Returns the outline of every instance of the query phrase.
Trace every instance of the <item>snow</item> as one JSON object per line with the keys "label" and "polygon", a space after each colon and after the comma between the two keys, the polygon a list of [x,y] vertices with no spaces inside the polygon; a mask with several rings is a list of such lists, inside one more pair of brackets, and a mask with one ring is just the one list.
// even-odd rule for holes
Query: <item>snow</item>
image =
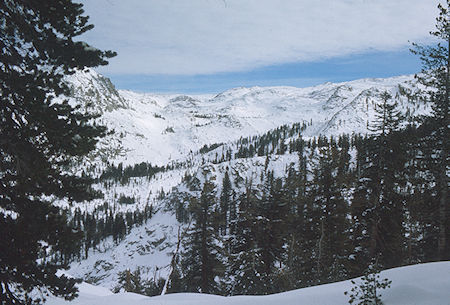
{"label": "snow", "polygon": [[[304,136],[337,135],[344,133],[368,133],[367,124],[374,116],[373,102],[381,100],[379,96],[383,91],[389,91],[394,97],[399,91],[399,85],[408,88],[413,86],[414,80],[412,76],[404,76],[382,79],[365,79],[339,83],[329,83],[307,88],[285,87],[265,87],[235,88],[216,95],[166,95],[116,90],[109,80],[91,70],[72,75],[68,81],[73,84],[74,97],[81,103],[98,105],[94,109],[102,114],[101,121],[109,128],[115,131],[115,135],[99,146],[106,150],[114,142],[120,152],[108,158],[112,162],[122,162],[126,165],[144,161],[159,165],[164,165],[173,160],[185,159],[191,151],[196,151],[204,145],[220,142],[226,143],[245,137],[260,134],[285,124],[313,122],[304,132]],[[403,110],[419,114],[430,110],[426,107],[414,105],[407,101],[405,97],[399,97],[404,103]]]}
{"label": "snow", "polygon": [[133,228],[127,238],[117,245],[113,243],[112,238],[109,238],[98,246],[96,251],[90,250],[88,258],[81,261],[72,263],[69,272],[72,276],[88,279],[92,282],[99,282],[103,286],[113,289],[118,282],[118,273],[128,269],[133,271],[140,267],[142,276],[144,280],[150,280],[157,279],[161,277],[166,278],[169,271],[170,262],[172,258],[172,254],[175,250],[177,241],[178,223],[173,215],[169,213],[158,212],[143,226]]}
{"label": "snow", "polygon": [[[398,90],[398,85],[409,86],[406,82],[411,81],[413,77],[405,76],[387,79],[367,79],[337,84],[328,83],[310,88],[280,87],[259,87],[231,89],[217,95],[163,95],[116,90],[109,80],[90,69],[68,77],[74,92],[73,102],[84,103],[88,109],[102,113],[100,120],[116,133],[98,145],[106,160],[112,163],[122,162],[126,165],[144,161],[159,165],[165,165],[171,161],[183,163],[181,168],[156,174],[153,178],[132,178],[127,184],[113,183],[107,187],[101,184],[94,186],[104,192],[105,197],[91,202],[76,203],[58,202],[60,206],[92,212],[106,201],[113,207],[114,213],[142,210],[148,203],[160,211],[144,226],[134,229],[118,246],[109,238],[105,240],[95,249],[89,250],[89,259],[72,263],[70,271],[73,275],[110,288],[117,284],[117,274],[126,269],[134,270],[139,267],[142,275],[148,279],[157,279],[166,275],[179,225],[174,216],[164,211],[164,203],[158,197],[158,192],[170,193],[174,189],[180,192],[188,192],[185,185],[181,184],[183,176],[187,173],[195,176],[202,182],[204,170],[208,170],[217,182],[221,182],[227,166],[233,176],[258,182],[266,161],[265,157],[232,160],[218,165],[207,165],[214,159],[216,152],[220,156],[224,150],[231,149],[233,156],[238,148],[234,141],[242,137],[253,136],[288,123],[313,122],[304,132],[305,136],[336,135],[346,132],[367,132],[367,121],[373,117],[373,105],[381,91],[388,90],[394,95]],[[269,167],[277,177],[283,176],[289,163],[297,164],[299,157],[295,154],[271,157]],[[197,150],[206,144],[211,144],[223,141],[223,146],[204,154],[197,154]],[[119,204],[116,198],[122,194],[135,198],[135,204]],[[147,247],[163,237],[167,238],[165,248]],[[405,108],[414,108],[417,106],[405,102]],[[104,164],[97,167],[98,174]],[[423,107],[418,111],[427,111]]]}
{"label": "snow", "polygon": [[[243,159],[237,159],[218,164],[202,163],[200,159],[209,157],[204,155],[198,155],[187,168],[158,173],[150,181],[146,178],[134,178],[125,184],[113,184],[106,189],[102,189],[105,195],[103,199],[80,203],[73,202],[70,208],[93,212],[97,207],[101,206],[105,200],[113,204],[115,213],[129,211],[142,210],[147,203],[151,204],[158,212],[142,226],[133,228],[121,243],[115,244],[111,237],[104,240],[94,249],[90,249],[88,258],[71,263],[69,273],[76,277],[82,278],[91,282],[112,289],[118,284],[118,273],[128,269],[133,271],[139,268],[144,279],[156,281],[160,278],[166,278],[170,268],[170,262],[176,245],[178,228],[180,225],[172,211],[166,211],[165,201],[158,199],[158,191],[162,189],[166,194],[175,193],[192,193],[182,181],[183,176],[186,171],[203,183],[205,172],[209,178],[216,182],[216,196],[220,196],[221,188],[221,183],[227,170],[234,179],[234,190],[244,191],[245,187],[243,182],[247,179],[254,181],[255,185],[259,183],[266,164],[266,156]],[[275,178],[282,177],[288,165],[298,163],[298,158],[297,154],[272,155],[268,164],[268,169],[274,172]],[[132,196],[136,199],[136,204],[117,204],[117,194]],[[237,180],[243,181],[237,185]],[[164,238],[161,244],[157,242]],[[102,184],[95,187],[101,188]],[[60,205],[66,205],[63,201]],[[214,154],[213,150],[210,154]]]}
{"label": "snow", "polygon": [[[118,273],[127,269],[133,271],[140,267],[142,279],[155,280],[166,277],[176,243],[179,224],[172,213],[164,210],[164,202],[158,198],[158,192],[190,192],[182,182],[183,176],[187,173],[203,181],[205,172],[220,184],[227,168],[233,176],[258,182],[267,157],[236,159],[219,164],[210,164],[216,154],[231,149],[233,156],[237,151],[238,147],[235,141],[242,137],[258,135],[285,124],[312,122],[303,133],[304,137],[368,132],[366,123],[374,118],[374,103],[378,101],[380,93],[387,89],[394,97],[399,90],[398,86],[411,87],[412,76],[403,76],[386,79],[366,79],[336,84],[328,83],[309,88],[271,87],[234,88],[217,95],[166,95],[117,91],[109,81],[92,70],[77,73],[70,77],[74,92],[72,103],[94,104],[92,111],[102,113],[100,121],[115,132],[98,144],[98,150],[103,159],[116,164],[132,165],[144,161],[158,166],[178,161],[182,166],[174,170],[158,173],[150,179],[146,177],[130,179],[128,184],[113,183],[106,188],[101,184],[94,186],[104,191],[105,197],[91,202],[73,203],[69,208],[92,212],[106,201],[113,205],[115,213],[140,210],[149,203],[158,211],[145,225],[134,228],[117,246],[109,237],[94,249],[90,249],[88,259],[72,263],[68,273],[110,289],[117,285]],[[191,294],[169,295],[163,298],[148,298],[132,294],[111,294],[109,290],[82,283],[80,298],[71,304],[122,304],[128,301],[138,304],[174,304],[183,299],[188,304],[253,304],[256,297],[241,297],[225,298]],[[258,302],[272,304],[281,300],[287,304],[346,304],[346,298],[343,294],[349,284],[345,282],[320,287],[326,288],[325,300],[315,287],[273,296],[258,297]],[[296,153],[270,157],[269,169],[274,171],[275,177],[283,177],[288,165],[299,163]],[[403,112],[409,111],[422,114],[429,112],[427,106],[411,103],[403,97],[401,107]],[[401,280],[403,284],[390,291],[394,301],[413,290],[410,282]],[[204,144],[225,143],[204,155],[196,153]],[[137,203],[125,205],[117,203],[117,196],[121,194],[134,197]],[[94,162],[98,174],[104,164]],[[58,202],[57,205],[68,207],[67,202]],[[161,245],[156,242],[165,238]],[[244,187],[235,184],[234,188]]]}
{"label": "snow", "polygon": [[[341,282],[300,289],[287,292],[264,296],[242,296],[224,297],[212,295],[189,293],[180,293],[154,297],[147,297],[132,293],[124,293],[112,294],[106,289],[84,283],[79,286],[80,292],[78,298],[71,302],[53,298],[45,304],[52,305],[78,304],[115,305],[129,304],[142,305],[246,305],[256,304],[263,305],[281,304],[286,305],[341,305],[348,304],[348,297],[343,294],[348,291],[353,287],[349,280]],[[381,272],[381,278],[387,278],[392,280],[391,288],[381,291],[383,301],[385,305],[450,305],[450,262],[434,262],[391,269]]]}

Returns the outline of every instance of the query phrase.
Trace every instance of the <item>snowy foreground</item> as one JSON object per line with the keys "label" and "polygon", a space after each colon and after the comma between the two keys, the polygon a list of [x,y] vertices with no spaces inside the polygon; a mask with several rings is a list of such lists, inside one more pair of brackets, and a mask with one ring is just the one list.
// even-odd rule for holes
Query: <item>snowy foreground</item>
{"label": "snowy foreground", "polygon": [[[80,304],[91,305],[118,305],[129,304],[138,305],[142,304],[149,305],[248,305],[252,304],[265,305],[281,304],[286,305],[341,305],[348,304],[348,297],[344,295],[344,291],[349,291],[353,285],[348,281],[307,288],[266,296],[243,296],[225,297],[210,295],[189,293],[172,294],[155,297],[147,297],[132,293],[125,293],[113,294],[107,289],[83,283],[79,286],[80,293],[78,298],[70,303],[59,299],[51,299],[45,304],[54,305],[76,305]],[[387,278],[392,280],[391,288],[382,292],[384,305],[450,305],[450,262],[437,262],[390,269],[381,273],[381,278]]]}

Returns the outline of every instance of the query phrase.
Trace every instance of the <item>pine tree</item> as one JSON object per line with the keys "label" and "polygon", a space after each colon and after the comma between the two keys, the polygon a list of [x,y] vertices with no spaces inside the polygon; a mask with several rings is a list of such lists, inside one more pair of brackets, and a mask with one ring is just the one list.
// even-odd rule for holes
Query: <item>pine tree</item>
{"label": "pine tree", "polygon": [[232,211],[234,208],[231,201],[232,193],[232,186],[228,171],[227,169],[224,176],[222,183],[222,191],[220,197],[220,212],[219,214],[220,228],[222,235],[226,235],[229,231],[231,214],[235,211]]}
{"label": "pine tree", "polygon": [[375,121],[371,123],[370,128],[374,134],[367,138],[362,140],[363,145],[359,145],[358,152],[361,156],[358,161],[359,176],[352,202],[352,211],[355,230],[355,237],[356,263],[360,266],[367,266],[371,258],[380,255],[380,264],[384,267],[392,267],[401,265],[404,258],[404,200],[402,194],[404,187],[403,170],[406,162],[404,142],[400,136],[399,130],[401,122],[401,117],[397,110],[397,102],[391,98],[390,93],[384,92],[381,96],[382,102],[375,105],[376,114]]}
{"label": "pine tree", "polygon": [[132,272],[128,269],[118,273],[118,283],[113,289],[116,294],[122,290],[123,290],[127,292],[131,292],[138,293],[142,294],[144,291],[144,286],[145,286],[141,277],[140,269],[139,268]]}
{"label": "pine tree", "polygon": [[287,269],[287,277],[292,289],[296,288],[312,286],[318,283],[317,276],[317,265],[314,260],[316,253],[319,228],[318,220],[320,213],[319,209],[315,205],[310,191],[313,184],[307,178],[308,175],[307,166],[308,159],[300,151],[299,156],[299,167],[297,175],[291,175],[290,178],[295,180],[294,182],[286,181],[286,185],[295,185],[296,189],[296,195],[291,207],[291,212],[288,221],[289,225],[288,230],[286,265]]}
{"label": "pine tree", "polygon": [[356,150],[356,167],[355,171],[356,181],[350,208],[352,233],[351,237],[353,252],[350,257],[352,258],[349,275],[352,276],[360,276],[370,261],[372,253],[369,253],[370,244],[372,233],[372,211],[370,202],[369,183],[372,180],[368,179],[370,164],[369,139],[365,137],[355,136],[354,143]]}
{"label": "pine tree", "polygon": [[[429,215],[430,222],[436,223],[438,231],[435,237],[437,245],[437,259],[444,260],[450,258],[450,229],[450,211],[448,199],[448,193],[449,179],[448,175],[449,169],[449,115],[450,73],[450,23],[449,0],[444,4],[438,4],[440,13],[436,20],[436,30],[430,34],[440,41],[435,47],[425,47],[414,44],[413,53],[419,55],[423,65],[422,74],[416,77],[420,83],[424,85],[427,89],[418,92],[419,97],[432,105],[432,115],[424,118],[421,123],[421,137],[419,147],[421,151],[421,162],[425,168],[425,174],[429,177],[424,189],[429,189],[429,199],[432,203],[432,210],[421,210]],[[432,212],[435,208],[437,213]]]}
{"label": "pine tree", "polygon": [[337,148],[334,142],[330,142],[330,146],[321,149],[321,156],[314,172],[314,178],[313,183],[315,187],[310,195],[313,196],[314,204],[320,212],[318,220],[320,236],[317,242],[317,253],[315,257],[317,264],[317,277],[321,283],[341,280],[347,277],[347,272],[348,258],[350,251],[349,223],[347,219],[348,207],[342,195],[342,186],[337,183],[341,178],[337,176],[339,155]]}
{"label": "pine tree", "polygon": [[185,286],[185,290],[190,292],[213,293],[217,293],[219,285],[216,281],[216,277],[221,275],[223,269],[220,258],[222,250],[219,244],[217,234],[218,225],[214,223],[216,203],[215,192],[215,187],[212,181],[206,180],[204,184],[199,198],[192,198],[190,204],[190,208],[192,216],[192,226],[188,232],[184,242],[184,246],[185,250],[182,254],[182,267],[184,271],[183,281]]}
{"label": "pine tree", "polygon": [[229,242],[230,253],[229,254],[229,260],[226,272],[226,277],[229,287],[228,294],[261,294],[268,290],[268,279],[262,276],[265,272],[262,262],[261,252],[257,240],[256,223],[257,213],[257,209],[256,205],[257,199],[252,183],[246,183],[246,191],[240,195],[237,201],[238,209],[238,213],[236,223],[236,233],[232,236]]}
{"label": "pine tree", "polygon": [[401,136],[400,129],[403,117],[397,109],[398,105],[397,100],[392,98],[390,94],[385,92],[381,94],[382,103],[376,105],[376,119],[371,126],[376,134],[373,138],[372,162],[373,162],[371,169],[373,181],[378,184],[375,188],[375,194],[378,198],[373,197],[375,204],[380,210],[376,212],[379,217],[378,229],[379,243],[379,248],[382,253],[382,257],[380,257],[380,263],[385,267],[394,267],[402,264],[404,257],[404,232],[403,228],[404,218],[404,203],[402,191],[405,184],[403,171],[406,163],[406,158],[405,142]]}
{"label": "pine tree", "polygon": [[279,268],[284,258],[285,253],[284,244],[286,243],[287,231],[287,225],[286,220],[288,213],[288,208],[287,203],[283,199],[283,189],[282,180],[274,178],[274,171],[268,171],[262,186],[262,193],[261,198],[257,201],[254,221],[255,225],[256,241],[261,259],[261,267],[260,276],[264,279],[268,288],[259,293],[271,293],[280,291],[281,287],[277,287]]}
{"label": "pine tree", "polygon": [[44,196],[66,197],[72,200],[84,200],[93,198],[94,193],[88,189],[92,179],[71,174],[67,171],[73,159],[83,157],[93,150],[99,137],[105,134],[104,128],[91,123],[95,117],[69,105],[67,101],[57,101],[55,97],[68,93],[68,88],[63,82],[63,77],[79,69],[107,64],[106,59],[115,54],[98,50],[80,41],[74,41],[75,37],[91,29],[87,17],[83,15],[82,5],[69,0],[53,1],[31,1],[2,0],[0,4],[0,94],[0,230],[1,234],[0,263],[0,302],[4,304],[39,304],[42,300],[33,296],[32,292],[41,291],[43,296],[51,294],[71,299],[76,296],[75,280],[55,273],[61,264],[38,260],[40,254],[51,250],[56,256],[67,247],[67,243],[76,244],[77,236],[67,224],[67,219]]}
{"label": "pine tree", "polygon": [[358,302],[357,305],[383,305],[381,298],[381,294],[380,290],[390,288],[392,281],[385,278],[381,280],[380,277],[380,272],[376,262],[371,262],[368,267],[361,279],[358,282],[354,280],[350,281],[354,285],[349,293],[347,290],[344,294],[350,296],[349,304],[353,304],[356,300]]}

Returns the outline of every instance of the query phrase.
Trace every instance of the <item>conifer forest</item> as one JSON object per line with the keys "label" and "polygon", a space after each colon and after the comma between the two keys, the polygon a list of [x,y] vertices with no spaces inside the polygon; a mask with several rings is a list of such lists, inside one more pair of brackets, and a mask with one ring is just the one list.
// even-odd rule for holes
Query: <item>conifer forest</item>
{"label": "conifer forest", "polygon": [[[450,261],[450,238],[449,163],[450,25],[449,0],[439,4],[435,27],[431,33],[432,45],[410,44],[411,51],[421,62],[423,68],[414,75],[377,81],[365,80],[337,84],[327,83],[300,92],[286,87],[237,88],[209,97],[140,94],[116,89],[111,81],[90,69],[107,65],[118,54],[92,47],[77,37],[92,29],[82,5],[71,1],[0,0],[0,245],[0,304],[42,304],[53,296],[75,301],[81,282],[107,287],[113,293],[131,292],[149,296],[188,292],[226,296],[247,295],[267,295],[363,277],[369,283],[382,270],[425,263]],[[298,119],[291,119],[290,114],[303,97],[304,103],[319,99],[322,104],[299,110]],[[279,113],[270,118],[270,127],[258,118],[259,111]],[[383,304],[376,294],[372,299],[358,304]],[[378,287],[389,289],[391,282],[386,278]],[[353,288],[351,302],[358,300],[357,288]]]}

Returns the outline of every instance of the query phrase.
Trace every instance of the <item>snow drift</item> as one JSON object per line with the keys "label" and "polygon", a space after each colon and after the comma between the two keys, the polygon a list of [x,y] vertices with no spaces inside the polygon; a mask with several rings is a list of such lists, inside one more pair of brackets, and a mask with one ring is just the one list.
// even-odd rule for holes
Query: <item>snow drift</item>
{"label": "snow drift", "polygon": [[[242,296],[224,297],[212,295],[189,293],[179,293],[153,297],[147,297],[132,293],[122,293],[114,294],[107,289],[83,283],[79,286],[80,293],[78,298],[71,302],[53,298],[47,301],[47,305],[85,305],[89,304],[104,305],[121,305],[125,304],[144,305],[224,305],[249,305],[253,304],[264,305],[282,304],[287,305],[341,305],[348,304],[348,297],[344,295],[344,291],[349,291],[353,284],[348,280],[340,282],[301,289],[265,296]],[[381,278],[387,278],[392,280],[391,288],[381,291],[384,305],[450,305],[450,262],[436,262],[390,269],[381,272]]]}

